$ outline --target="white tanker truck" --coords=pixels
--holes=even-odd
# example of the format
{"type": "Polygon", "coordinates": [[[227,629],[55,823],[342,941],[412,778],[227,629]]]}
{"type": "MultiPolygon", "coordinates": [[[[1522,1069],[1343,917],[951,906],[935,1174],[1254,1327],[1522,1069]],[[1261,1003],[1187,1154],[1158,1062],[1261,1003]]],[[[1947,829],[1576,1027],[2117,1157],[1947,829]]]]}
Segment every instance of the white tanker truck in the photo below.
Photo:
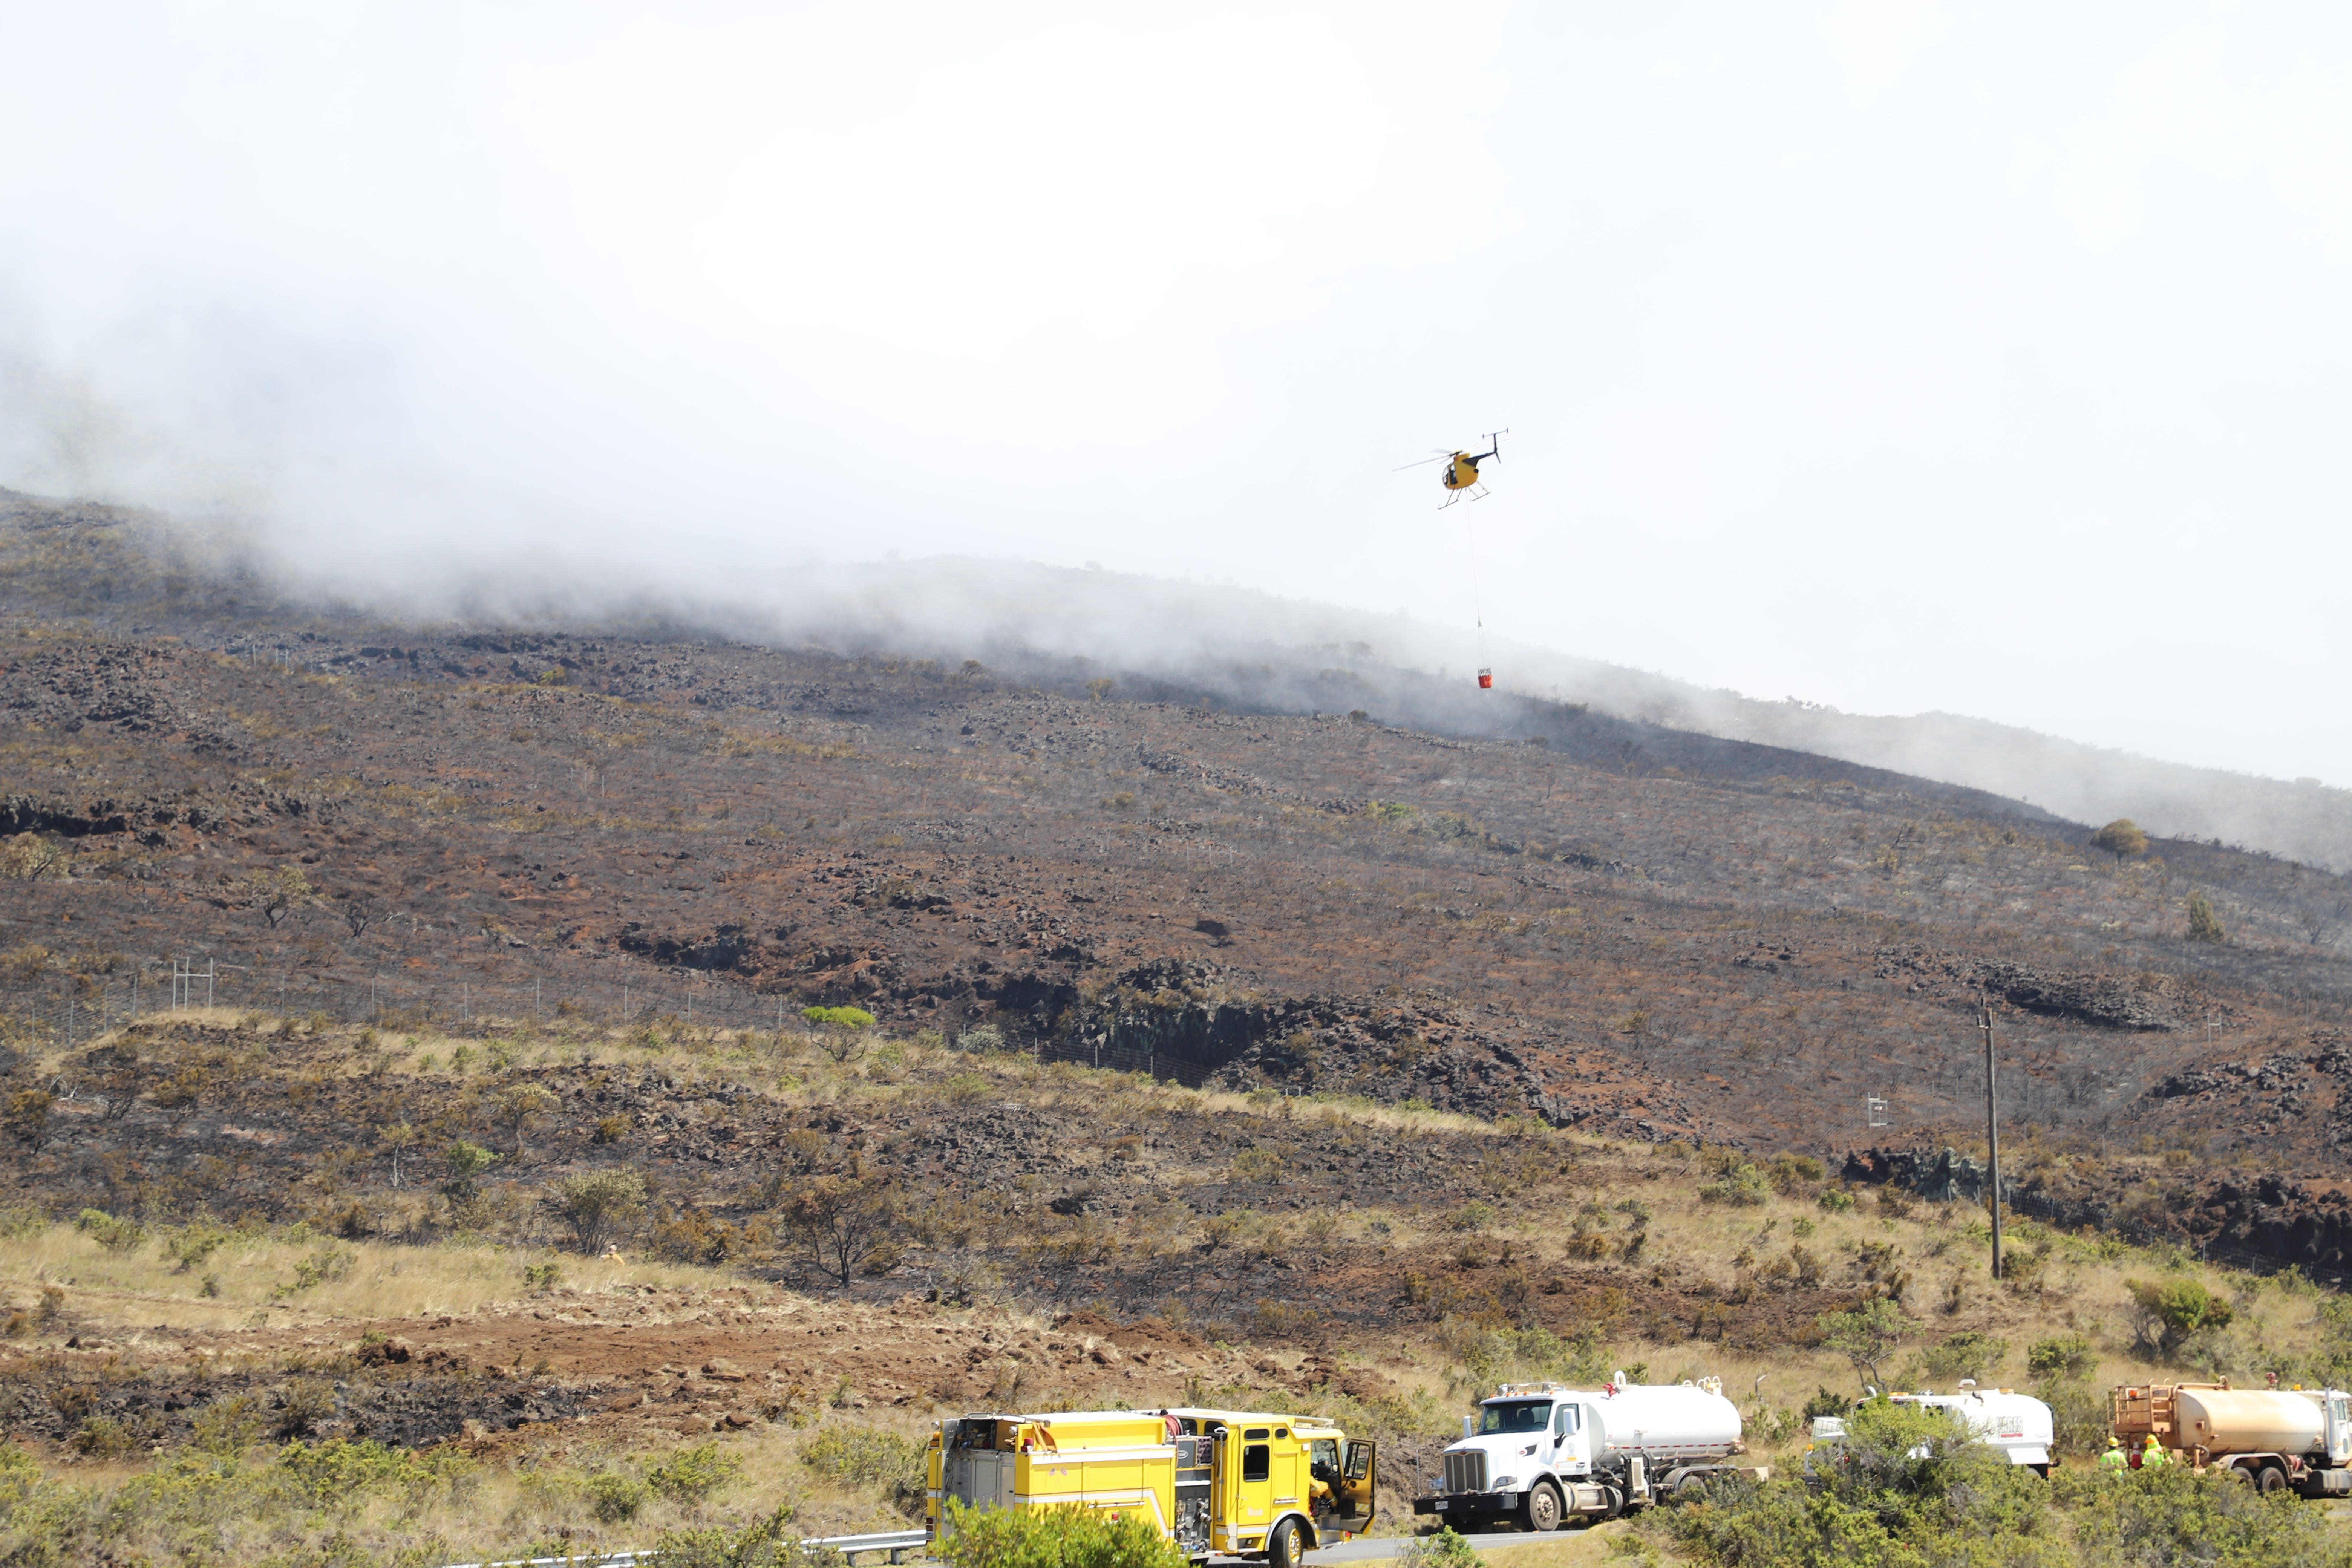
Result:
{"type": "Polygon", "coordinates": [[[2264,1491],[2290,1489],[2307,1499],[2352,1495],[2352,1395],[2341,1390],[2233,1390],[2226,1380],[2219,1383],[2116,1387],[2111,1394],[2111,1429],[2128,1449],[2139,1450],[2150,1436],[2178,1461],[2222,1468],[2264,1491]]]}
{"type": "MultiPolygon", "coordinates": [[[[2010,1463],[2032,1468],[2046,1479],[2051,1471],[2054,1427],[2053,1412],[2043,1401],[2006,1389],[1979,1390],[1971,1381],[1963,1381],[1959,1393],[1939,1395],[1927,1392],[1890,1394],[1891,1404],[1939,1412],[1976,1441],[2001,1452],[2010,1463]]],[[[1836,1459],[1848,1435],[1844,1417],[1821,1416],[1813,1419],[1804,1471],[1809,1479],[1822,1476],[1836,1459]]]]}
{"type": "Polygon", "coordinates": [[[1621,1371],[1598,1391],[1580,1391],[1554,1383],[1506,1385],[1465,1421],[1465,1436],[1444,1451],[1444,1475],[1429,1478],[1429,1492],[1413,1500],[1415,1515],[1435,1515],[1462,1532],[1510,1521],[1534,1531],[1553,1530],[1570,1518],[1610,1519],[1740,1468],[1722,1462],[1744,1452],[1740,1415],[1714,1378],[1672,1385],[1632,1385],[1621,1371]]]}

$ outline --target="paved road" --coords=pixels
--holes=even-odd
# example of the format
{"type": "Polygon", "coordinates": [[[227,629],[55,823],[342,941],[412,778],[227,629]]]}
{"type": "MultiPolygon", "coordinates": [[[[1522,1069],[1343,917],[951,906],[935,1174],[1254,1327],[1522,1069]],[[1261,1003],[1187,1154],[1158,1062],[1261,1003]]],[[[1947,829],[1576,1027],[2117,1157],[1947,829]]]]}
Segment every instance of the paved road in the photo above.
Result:
{"type": "MultiPolygon", "coordinates": [[[[1390,1560],[1415,1537],[1404,1536],[1357,1540],[1322,1548],[1306,1554],[1302,1560],[1305,1564],[1330,1564],[1390,1560]]],[[[1547,1538],[1522,1531],[1469,1533],[1463,1538],[1479,1549],[1536,1543],[1547,1538]]]]}

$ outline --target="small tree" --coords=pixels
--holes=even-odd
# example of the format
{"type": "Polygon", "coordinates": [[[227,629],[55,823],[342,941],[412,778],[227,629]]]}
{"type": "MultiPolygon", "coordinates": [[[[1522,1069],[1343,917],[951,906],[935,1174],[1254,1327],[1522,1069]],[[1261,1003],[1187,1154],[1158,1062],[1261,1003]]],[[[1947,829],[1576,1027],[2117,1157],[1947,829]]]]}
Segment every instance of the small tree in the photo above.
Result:
{"type": "Polygon", "coordinates": [[[32,880],[66,874],[68,852],[65,839],[47,839],[29,831],[0,841],[0,879],[32,880]]]}
{"type": "Polygon", "coordinates": [[[345,896],[341,904],[340,910],[354,940],[363,936],[365,931],[378,919],[378,910],[371,894],[363,892],[353,892],[345,896]]]}
{"type": "Polygon", "coordinates": [[[454,1205],[469,1204],[480,1194],[477,1177],[499,1158],[493,1152],[461,1138],[452,1143],[444,1156],[449,1176],[440,1191],[454,1205]]]}
{"type": "Polygon", "coordinates": [[[643,1218],[647,1187],[642,1175],[633,1168],[625,1168],[581,1173],[558,1182],[551,1193],[555,1208],[572,1230],[580,1251],[593,1256],[610,1246],[643,1218]]]}
{"type": "Polygon", "coordinates": [[[887,1179],[868,1174],[817,1178],[782,1190],[777,1215],[792,1245],[805,1260],[845,1288],[858,1269],[893,1242],[903,1222],[898,1193],[887,1179]]]}
{"type": "Polygon", "coordinates": [[[298,867],[285,866],[272,871],[256,871],[237,885],[246,904],[262,913],[268,926],[275,930],[289,911],[313,901],[316,892],[298,867]]]}
{"type": "Polygon", "coordinates": [[[168,1115],[170,1126],[174,1132],[198,1108],[202,1100],[212,1086],[212,1077],[206,1067],[200,1063],[192,1063],[181,1068],[150,1091],[151,1101],[168,1115]]]}
{"type": "Polygon", "coordinates": [[[2352,916],[2352,893],[2343,893],[2324,888],[2320,892],[2305,896],[2296,905],[2296,922],[2304,931],[2308,943],[2316,946],[2326,944],[2352,916]]]}
{"type": "Polygon", "coordinates": [[[2148,847],[2147,836],[2130,818],[2118,818],[2095,831],[2090,840],[2093,846],[2112,854],[2118,859],[2144,855],[2148,847]]]}
{"type": "Polygon", "coordinates": [[[861,1033],[876,1023],[873,1014],[854,1006],[815,1006],[803,1008],[802,1017],[820,1026],[819,1049],[836,1064],[845,1065],[863,1055],[866,1046],[861,1033]]]}
{"type": "Polygon", "coordinates": [[[511,1155],[519,1162],[524,1154],[523,1139],[526,1129],[554,1109],[557,1103],[555,1096],[538,1083],[526,1082],[510,1086],[500,1093],[493,1106],[493,1117],[496,1123],[508,1131],[512,1145],[511,1155]]]}
{"type": "Polygon", "coordinates": [[[2210,1291],[2203,1283],[2190,1278],[2152,1282],[2126,1279],[2125,1286],[2130,1299],[2129,1315],[2137,1342],[2155,1355],[2169,1356],[2192,1335],[2203,1330],[2226,1328],[2233,1320],[2234,1310],[2228,1300],[2210,1291]]]}
{"type": "Polygon", "coordinates": [[[1912,1325],[1893,1300],[1879,1296],[1853,1310],[1822,1313],[1817,1321],[1824,1348],[1845,1357],[1872,1387],[1885,1387],[1878,1366],[1899,1344],[1912,1325]]]}
{"type": "Polygon", "coordinates": [[[2220,943],[2227,942],[2226,931],[2210,902],[2202,891],[2192,891],[2187,898],[2188,935],[2191,941],[2220,943]]]}
{"type": "Polygon", "coordinates": [[[390,1154],[392,1159],[391,1185],[396,1190],[402,1185],[402,1163],[404,1156],[422,1140],[420,1131],[405,1120],[381,1129],[378,1138],[379,1145],[390,1154]]]}
{"type": "Polygon", "coordinates": [[[31,1152],[39,1152],[49,1141],[54,1098],[47,1090],[26,1089],[10,1095],[0,1116],[11,1136],[31,1152]]]}

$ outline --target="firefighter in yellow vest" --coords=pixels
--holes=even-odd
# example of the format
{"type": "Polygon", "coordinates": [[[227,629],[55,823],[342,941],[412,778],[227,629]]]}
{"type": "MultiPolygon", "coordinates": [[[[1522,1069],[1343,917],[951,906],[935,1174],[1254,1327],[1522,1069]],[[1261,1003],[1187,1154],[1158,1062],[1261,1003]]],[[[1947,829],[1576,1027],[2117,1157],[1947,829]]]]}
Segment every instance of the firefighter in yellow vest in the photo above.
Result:
{"type": "Polygon", "coordinates": [[[2119,1475],[2128,1468],[2128,1458],[2122,1447],[2118,1438],[2111,1436],[2105,1451],[2100,1458],[2098,1462],[2102,1469],[2107,1473],[2119,1475]]]}
{"type": "Polygon", "coordinates": [[[2140,1459],[2139,1468],[2146,1469],[2162,1468],[2168,1461],[2165,1450],[2161,1447],[2156,1436],[2151,1433],[2147,1438],[2140,1459]]]}

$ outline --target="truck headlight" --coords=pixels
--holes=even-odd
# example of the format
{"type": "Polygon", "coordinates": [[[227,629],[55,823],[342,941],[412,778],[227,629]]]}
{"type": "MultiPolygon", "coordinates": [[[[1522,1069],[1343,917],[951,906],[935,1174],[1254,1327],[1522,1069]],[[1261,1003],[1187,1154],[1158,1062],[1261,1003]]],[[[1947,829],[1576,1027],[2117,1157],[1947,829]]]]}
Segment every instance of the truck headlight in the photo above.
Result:
{"type": "Polygon", "coordinates": [[[1505,1475],[1496,1479],[1491,1484],[1492,1489],[1498,1491],[1511,1489],[1517,1485],[1517,1477],[1513,1475],[1505,1475]]]}

